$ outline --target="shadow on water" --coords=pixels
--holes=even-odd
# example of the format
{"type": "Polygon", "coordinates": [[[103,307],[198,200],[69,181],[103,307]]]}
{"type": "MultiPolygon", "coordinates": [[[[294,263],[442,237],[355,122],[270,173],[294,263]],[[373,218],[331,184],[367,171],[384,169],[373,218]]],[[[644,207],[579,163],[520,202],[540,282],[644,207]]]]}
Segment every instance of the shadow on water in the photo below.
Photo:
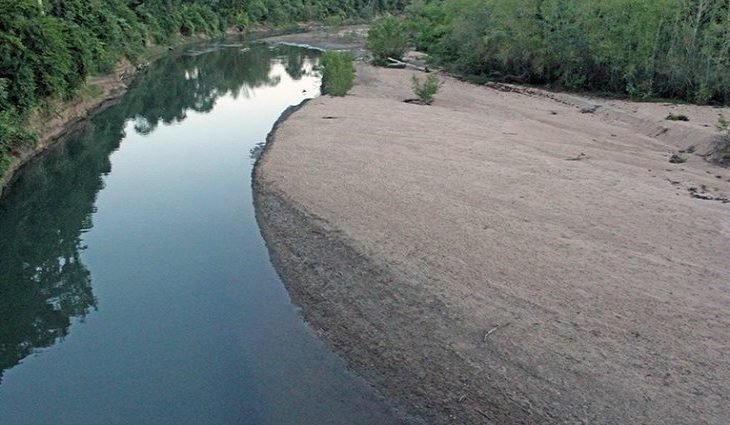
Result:
{"type": "Polygon", "coordinates": [[[29,164],[22,172],[5,198],[0,201],[0,385],[5,371],[17,365],[26,357],[38,350],[52,345],[67,336],[74,320],[82,320],[98,307],[92,288],[92,275],[81,260],[81,253],[85,248],[82,235],[91,228],[97,194],[104,186],[104,176],[111,172],[110,154],[119,148],[127,121],[134,120],[134,130],[141,134],[149,134],[162,123],[169,124],[184,121],[190,111],[205,113],[211,111],[219,98],[224,95],[247,96],[254,88],[278,85],[279,79],[270,77],[270,70],[276,57],[293,79],[300,79],[305,72],[302,65],[307,57],[317,54],[294,48],[270,49],[259,44],[233,54],[223,48],[198,56],[180,55],[163,58],[138,79],[119,104],[96,115],[82,130],[29,164]]]}

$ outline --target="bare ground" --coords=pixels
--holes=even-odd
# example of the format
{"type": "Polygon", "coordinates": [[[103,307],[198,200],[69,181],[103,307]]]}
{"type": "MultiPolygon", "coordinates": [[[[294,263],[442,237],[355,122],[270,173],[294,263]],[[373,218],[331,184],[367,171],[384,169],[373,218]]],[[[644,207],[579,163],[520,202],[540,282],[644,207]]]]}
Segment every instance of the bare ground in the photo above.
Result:
{"type": "Polygon", "coordinates": [[[718,112],[730,117],[730,110],[684,105],[648,104],[585,98],[511,86],[479,87],[448,78],[432,107],[403,103],[410,93],[410,71],[380,69],[359,65],[357,87],[345,98],[321,97],[308,103],[278,126],[255,170],[257,215],[274,262],[305,317],[357,371],[394,400],[433,424],[464,423],[726,424],[730,422],[730,207],[730,170],[713,165],[700,156],[711,152],[718,112]],[[669,163],[670,155],[689,148],[686,163],[669,163]],[[666,121],[668,112],[688,115],[689,122],[666,121]]]}
{"type": "Polygon", "coordinates": [[[357,57],[363,57],[367,54],[365,47],[369,25],[348,25],[339,27],[312,27],[304,32],[268,37],[261,40],[267,43],[274,44],[296,45],[318,49],[337,50],[346,50],[350,51],[357,57]]]}

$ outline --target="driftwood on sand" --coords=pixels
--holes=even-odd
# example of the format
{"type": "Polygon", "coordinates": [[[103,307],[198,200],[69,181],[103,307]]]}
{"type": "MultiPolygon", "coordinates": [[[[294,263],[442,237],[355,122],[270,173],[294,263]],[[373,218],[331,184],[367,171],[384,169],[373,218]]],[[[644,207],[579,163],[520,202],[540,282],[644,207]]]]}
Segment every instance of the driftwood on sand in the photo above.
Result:
{"type": "Polygon", "coordinates": [[[420,66],[399,60],[391,57],[387,57],[387,60],[391,62],[387,66],[390,68],[404,68],[409,67],[427,73],[431,72],[430,68],[426,65],[427,66],[420,66]]]}

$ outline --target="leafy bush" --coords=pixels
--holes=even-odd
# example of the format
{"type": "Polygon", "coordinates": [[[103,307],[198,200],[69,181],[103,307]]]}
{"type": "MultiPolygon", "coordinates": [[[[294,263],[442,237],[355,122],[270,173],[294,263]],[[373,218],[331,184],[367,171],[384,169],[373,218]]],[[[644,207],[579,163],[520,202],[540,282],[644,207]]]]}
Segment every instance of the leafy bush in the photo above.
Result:
{"type": "Polygon", "coordinates": [[[412,87],[414,92],[423,104],[428,105],[432,103],[434,99],[434,95],[438,92],[441,83],[438,77],[433,74],[429,74],[423,82],[416,76],[412,76],[412,87]]]}
{"type": "Polygon", "coordinates": [[[331,27],[338,27],[343,25],[344,19],[342,16],[338,15],[329,15],[331,16],[327,16],[324,20],[325,25],[331,27]]]}
{"type": "Polygon", "coordinates": [[[0,176],[4,173],[10,163],[11,158],[9,154],[13,149],[30,144],[35,140],[34,136],[24,129],[23,120],[16,114],[14,110],[2,110],[0,113],[0,176]]]}
{"type": "Polygon", "coordinates": [[[367,46],[373,56],[374,63],[377,65],[383,65],[387,63],[387,57],[401,59],[404,54],[407,50],[408,42],[408,36],[405,25],[399,19],[390,16],[381,19],[371,25],[368,33],[367,46]]]}
{"type": "Polygon", "coordinates": [[[723,138],[730,144],[730,121],[727,120],[723,114],[719,114],[717,124],[716,122],[716,127],[720,132],[723,138]]]}
{"type": "Polygon", "coordinates": [[[712,155],[715,161],[725,166],[730,166],[730,121],[727,120],[723,114],[719,114],[717,124],[716,122],[716,127],[720,133],[720,136],[718,140],[719,144],[717,150],[712,155]]]}
{"type": "Polygon", "coordinates": [[[251,22],[249,17],[247,13],[243,12],[240,12],[233,16],[232,23],[239,31],[242,31],[249,27],[251,22]]]}
{"type": "Polygon", "coordinates": [[[355,70],[353,64],[354,56],[349,52],[343,52],[327,51],[322,56],[322,66],[323,70],[322,83],[322,92],[334,96],[344,96],[352,88],[354,81],[354,74],[355,70]]]}

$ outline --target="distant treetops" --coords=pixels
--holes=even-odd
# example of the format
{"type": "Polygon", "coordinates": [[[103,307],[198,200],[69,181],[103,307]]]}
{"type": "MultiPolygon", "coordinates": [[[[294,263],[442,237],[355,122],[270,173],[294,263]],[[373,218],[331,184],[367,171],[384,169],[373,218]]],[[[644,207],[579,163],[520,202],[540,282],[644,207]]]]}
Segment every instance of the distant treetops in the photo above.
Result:
{"type": "Polygon", "coordinates": [[[730,103],[730,3],[726,0],[608,0],[596,1],[574,0],[413,0],[406,9],[405,18],[400,24],[389,23],[382,41],[397,40],[405,34],[418,49],[427,52],[440,66],[478,81],[493,79],[520,83],[547,84],[563,88],[627,95],[636,98],[672,98],[698,103],[730,103]]]}

